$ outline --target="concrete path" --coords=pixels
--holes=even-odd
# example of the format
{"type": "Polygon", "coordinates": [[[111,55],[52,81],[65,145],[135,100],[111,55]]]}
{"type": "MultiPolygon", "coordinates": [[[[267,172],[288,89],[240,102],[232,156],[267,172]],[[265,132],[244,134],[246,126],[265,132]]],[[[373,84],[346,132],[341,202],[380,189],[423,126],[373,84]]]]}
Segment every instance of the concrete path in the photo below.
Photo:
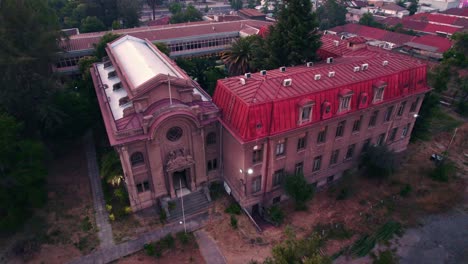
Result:
{"type": "MultiPolygon", "coordinates": [[[[145,244],[157,241],[170,233],[175,234],[184,230],[183,224],[175,223],[167,225],[160,229],[149,232],[134,240],[129,241],[116,245],[105,248],[102,248],[90,254],[69,262],[69,264],[94,264],[109,263],[125,256],[130,255],[139,251],[142,250],[145,244]]],[[[205,225],[208,214],[203,214],[192,219],[186,222],[187,230],[188,232],[192,232],[201,228],[205,225]]],[[[216,262],[221,264],[226,262],[216,262]]]]}
{"type": "Polygon", "coordinates": [[[225,258],[224,257],[218,247],[216,243],[206,232],[202,230],[199,230],[194,233],[201,253],[203,257],[205,260],[206,264],[225,264],[226,262],[225,258]]]}
{"type": "Polygon", "coordinates": [[[90,180],[93,197],[96,224],[98,229],[98,235],[100,242],[100,248],[107,248],[115,245],[112,232],[112,228],[109,222],[109,216],[105,206],[104,196],[103,194],[100,176],[96,156],[95,146],[92,133],[90,130],[84,137],[84,142],[86,154],[88,169],[88,173],[90,180]]]}

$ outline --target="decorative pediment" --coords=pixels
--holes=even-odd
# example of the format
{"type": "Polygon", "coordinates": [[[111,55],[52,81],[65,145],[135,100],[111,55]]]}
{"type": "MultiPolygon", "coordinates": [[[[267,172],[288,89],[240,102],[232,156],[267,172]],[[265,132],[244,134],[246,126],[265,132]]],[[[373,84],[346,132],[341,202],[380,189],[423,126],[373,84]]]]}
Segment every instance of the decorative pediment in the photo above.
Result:
{"type": "Polygon", "coordinates": [[[166,166],[166,171],[175,171],[183,169],[190,166],[194,164],[194,161],[192,156],[186,153],[185,148],[181,148],[176,150],[168,152],[166,166]]]}

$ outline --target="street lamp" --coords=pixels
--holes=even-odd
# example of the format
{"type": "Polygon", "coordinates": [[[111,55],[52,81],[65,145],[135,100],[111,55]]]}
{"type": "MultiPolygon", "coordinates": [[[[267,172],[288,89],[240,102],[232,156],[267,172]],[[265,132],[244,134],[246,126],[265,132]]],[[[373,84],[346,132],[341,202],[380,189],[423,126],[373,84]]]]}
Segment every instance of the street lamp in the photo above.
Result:
{"type": "Polygon", "coordinates": [[[239,171],[242,175],[243,173],[242,179],[241,177],[240,181],[245,195],[246,191],[246,175],[250,175],[253,174],[253,170],[252,168],[248,168],[247,171],[245,171],[241,169],[239,171]]]}
{"type": "Polygon", "coordinates": [[[415,117],[413,118],[416,118],[420,116],[417,114],[412,115],[415,117]]]}

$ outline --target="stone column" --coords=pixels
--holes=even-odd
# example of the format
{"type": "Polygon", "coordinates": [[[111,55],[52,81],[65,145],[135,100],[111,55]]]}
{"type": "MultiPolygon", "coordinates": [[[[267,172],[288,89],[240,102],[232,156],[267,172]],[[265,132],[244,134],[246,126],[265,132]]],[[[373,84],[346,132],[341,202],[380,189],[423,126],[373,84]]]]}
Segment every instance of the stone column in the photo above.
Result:
{"type": "Polygon", "coordinates": [[[133,176],[132,168],[130,162],[128,151],[126,146],[121,146],[123,147],[117,148],[121,162],[124,174],[125,180],[127,186],[127,190],[129,195],[130,204],[132,208],[133,212],[139,209],[139,200],[137,191],[133,176]]]}

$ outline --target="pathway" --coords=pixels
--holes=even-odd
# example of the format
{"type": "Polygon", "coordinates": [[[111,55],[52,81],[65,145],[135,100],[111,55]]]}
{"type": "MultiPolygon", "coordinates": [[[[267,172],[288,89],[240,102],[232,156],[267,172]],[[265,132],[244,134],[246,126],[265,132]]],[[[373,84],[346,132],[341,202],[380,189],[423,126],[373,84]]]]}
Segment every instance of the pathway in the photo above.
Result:
{"type": "Polygon", "coordinates": [[[215,242],[206,232],[202,230],[199,230],[194,233],[201,253],[203,257],[205,260],[206,264],[224,264],[227,262],[226,261],[215,242]]]}
{"type": "Polygon", "coordinates": [[[90,180],[93,197],[93,201],[94,205],[95,213],[96,224],[98,229],[98,235],[100,242],[100,248],[107,248],[115,245],[112,232],[112,228],[109,222],[109,216],[105,206],[105,204],[99,172],[96,156],[95,146],[94,144],[93,135],[90,130],[84,137],[84,142],[86,154],[88,169],[88,173],[90,180]]]}
{"type": "MultiPolygon", "coordinates": [[[[69,264],[94,264],[109,263],[125,256],[130,255],[139,251],[142,250],[145,244],[159,240],[170,233],[175,234],[184,230],[184,226],[178,223],[173,223],[167,225],[160,229],[148,232],[142,235],[137,239],[129,241],[106,248],[102,248],[90,254],[69,262],[69,264]]],[[[187,232],[192,232],[204,226],[207,218],[208,218],[208,214],[204,214],[191,219],[186,222],[187,232]]],[[[221,264],[225,262],[216,262],[221,264]]]]}

